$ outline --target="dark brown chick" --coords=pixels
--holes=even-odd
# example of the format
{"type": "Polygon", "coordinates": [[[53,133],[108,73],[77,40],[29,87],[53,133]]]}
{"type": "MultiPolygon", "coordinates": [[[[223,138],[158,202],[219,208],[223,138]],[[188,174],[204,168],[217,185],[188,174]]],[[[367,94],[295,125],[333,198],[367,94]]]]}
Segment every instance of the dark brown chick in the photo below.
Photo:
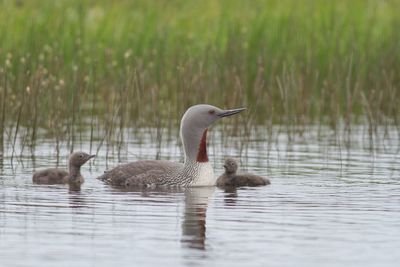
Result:
{"type": "Polygon", "coordinates": [[[223,187],[227,187],[250,186],[262,186],[270,184],[270,181],[266,178],[256,175],[245,173],[241,173],[237,174],[238,165],[237,161],[231,158],[227,158],[224,165],[225,173],[220,176],[217,180],[217,186],[223,187]]]}
{"type": "Polygon", "coordinates": [[[35,172],[32,179],[34,183],[41,184],[60,184],[75,183],[82,184],[84,181],[84,179],[80,172],[80,169],[82,165],[95,156],[96,155],[90,155],[86,153],[82,152],[75,152],[70,155],[69,160],[69,171],[63,169],[53,168],[46,169],[35,172]]]}

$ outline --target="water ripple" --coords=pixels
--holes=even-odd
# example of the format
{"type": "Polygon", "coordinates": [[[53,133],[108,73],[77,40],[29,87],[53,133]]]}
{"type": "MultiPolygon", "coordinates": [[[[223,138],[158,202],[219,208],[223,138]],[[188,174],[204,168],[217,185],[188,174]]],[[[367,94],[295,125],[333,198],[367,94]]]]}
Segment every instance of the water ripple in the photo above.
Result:
{"type": "MultiPolygon", "coordinates": [[[[86,180],[80,192],[69,192],[66,186],[39,186],[31,184],[31,175],[34,170],[49,166],[65,166],[66,156],[54,157],[52,141],[45,141],[36,148],[35,156],[15,157],[12,165],[9,151],[3,155],[0,173],[0,257],[3,266],[50,266],[93,265],[97,266],[124,265],[152,266],[161,264],[177,266],[195,265],[214,266],[300,266],[397,266],[400,259],[397,249],[400,245],[400,160],[395,139],[376,143],[372,150],[360,141],[359,132],[355,131],[350,148],[346,149],[336,140],[329,140],[329,133],[323,139],[313,132],[289,143],[286,132],[274,133],[273,139],[279,142],[268,143],[264,137],[249,136],[249,143],[239,148],[240,137],[230,137],[231,145],[225,147],[217,129],[213,129],[211,156],[217,173],[221,173],[225,155],[240,158],[243,170],[270,177],[272,182],[270,186],[255,188],[224,189],[204,188],[185,190],[144,190],[128,191],[110,187],[95,179],[109,166],[118,165],[119,158],[114,154],[100,152],[96,159],[82,170],[86,180]]],[[[152,158],[158,150],[151,139],[142,136],[140,143],[132,136],[128,151],[135,151],[134,155],[126,154],[125,162],[138,158],[152,158]]],[[[170,142],[161,148],[161,155],[172,160],[180,160],[180,149],[175,142],[170,142]]],[[[68,151],[63,147],[60,155],[67,155],[68,151]]],[[[82,149],[88,149],[89,144],[81,143],[82,149]]]]}

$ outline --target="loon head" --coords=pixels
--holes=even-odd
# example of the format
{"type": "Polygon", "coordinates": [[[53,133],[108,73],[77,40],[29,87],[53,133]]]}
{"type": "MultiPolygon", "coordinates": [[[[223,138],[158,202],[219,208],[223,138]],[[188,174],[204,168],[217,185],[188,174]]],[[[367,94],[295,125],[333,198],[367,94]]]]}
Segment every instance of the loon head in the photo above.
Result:
{"type": "Polygon", "coordinates": [[[228,158],[227,160],[226,158],[225,164],[223,166],[225,169],[226,174],[234,174],[236,173],[238,168],[238,164],[236,160],[232,158],[228,158]]]}
{"type": "Polygon", "coordinates": [[[84,164],[89,160],[94,157],[96,156],[94,155],[90,155],[86,153],[82,152],[75,152],[71,154],[69,158],[69,165],[75,167],[80,167],[84,164]]]}
{"type": "Polygon", "coordinates": [[[180,134],[183,142],[185,153],[185,158],[193,161],[202,162],[208,162],[208,158],[206,150],[206,140],[207,130],[210,125],[221,118],[233,115],[245,110],[245,108],[241,108],[228,110],[224,110],[214,106],[205,104],[191,106],[184,114],[181,121],[180,134]]]}

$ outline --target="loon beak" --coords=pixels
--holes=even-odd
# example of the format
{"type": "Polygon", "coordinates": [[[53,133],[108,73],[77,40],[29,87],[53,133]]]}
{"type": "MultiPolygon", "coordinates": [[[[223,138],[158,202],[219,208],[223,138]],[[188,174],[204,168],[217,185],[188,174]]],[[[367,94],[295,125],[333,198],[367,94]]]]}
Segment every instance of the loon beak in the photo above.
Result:
{"type": "Polygon", "coordinates": [[[224,110],[218,114],[218,118],[219,116],[220,118],[230,116],[238,113],[246,109],[247,108],[237,108],[239,109],[225,110],[224,110]]]}

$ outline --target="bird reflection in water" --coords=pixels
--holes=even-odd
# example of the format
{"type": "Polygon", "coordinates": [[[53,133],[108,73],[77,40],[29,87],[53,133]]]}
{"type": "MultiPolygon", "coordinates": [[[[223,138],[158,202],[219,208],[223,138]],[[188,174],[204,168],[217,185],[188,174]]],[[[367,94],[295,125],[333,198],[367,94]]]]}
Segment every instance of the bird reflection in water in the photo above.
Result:
{"type": "MultiPolygon", "coordinates": [[[[206,213],[209,200],[213,195],[215,188],[213,187],[194,187],[190,188],[172,187],[141,188],[129,187],[130,188],[113,186],[113,188],[123,192],[140,192],[142,197],[151,197],[154,195],[160,196],[164,194],[174,194],[178,193],[180,196],[184,195],[184,207],[183,218],[181,228],[182,229],[181,242],[185,247],[197,249],[205,250],[206,232],[206,213]]],[[[153,202],[157,200],[152,199],[153,202]]]]}
{"type": "Polygon", "coordinates": [[[184,216],[182,224],[182,236],[181,243],[190,248],[205,250],[206,248],[205,244],[206,238],[206,216],[207,208],[209,200],[212,196],[214,191],[214,187],[199,187],[195,188],[190,188],[186,189],[185,194],[185,205],[184,216]]]}
{"type": "Polygon", "coordinates": [[[71,182],[67,185],[69,185],[69,192],[71,193],[76,192],[80,192],[81,190],[81,183],[77,183],[71,182]]]}
{"type": "Polygon", "coordinates": [[[72,185],[70,183],[69,188],[69,200],[70,208],[85,208],[89,207],[89,206],[85,199],[83,193],[82,195],[80,188],[80,184],[79,187],[76,184],[72,185]]]}
{"type": "Polygon", "coordinates": [[[219,187],[224,190],[224,200],[225,206],[236,206],[238,194],[237,193],[237,188],[232,186],[228,186],[224,187],[219,187]]]}
{"type": "MultiPolygon", "coordinates": [[[[209,199],[214,195],[215,188],[211,186],[207,187],[193,187],[189,188],[177,187],[164,187],[148,188],[112,186],[112,188],[122,192],[135,192],[140,193],[141,196],[147,198],[152,198],[152,202],[158,201],[152,197],[155,195],[160,196],[166,194],[183,194],[185,206],[183,214],[181,242],[185,247],[202,250],[206,250],[206,216],[209,199]]],[[[172,201],[177,201],[176,199],[172,201]]]]}

